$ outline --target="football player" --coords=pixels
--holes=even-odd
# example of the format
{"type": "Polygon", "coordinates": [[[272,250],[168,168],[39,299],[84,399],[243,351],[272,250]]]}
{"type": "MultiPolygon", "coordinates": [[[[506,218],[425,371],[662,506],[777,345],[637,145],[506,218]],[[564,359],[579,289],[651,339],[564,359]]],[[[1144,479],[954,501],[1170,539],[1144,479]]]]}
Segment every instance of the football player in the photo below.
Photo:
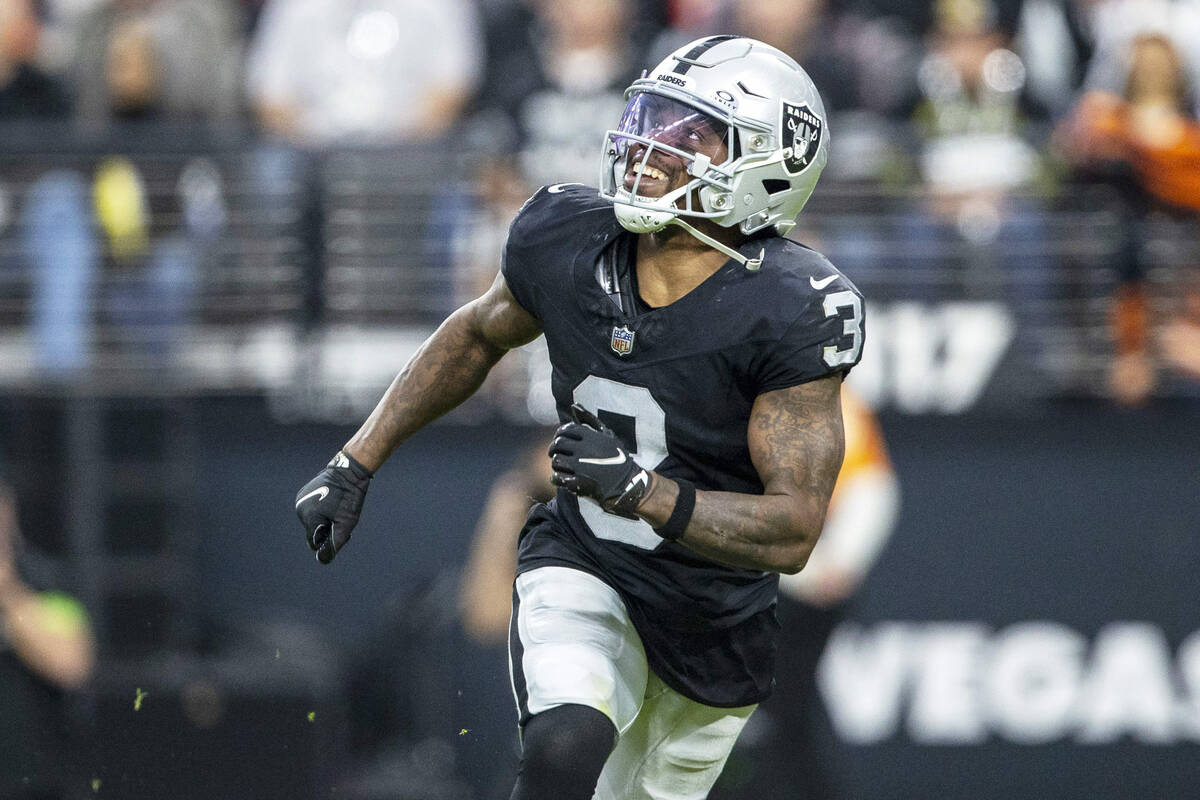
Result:
{"type": "Polygon", "coordinates": [[[864,308],[858,290],[820,254],[782,237],[806,203],[827,160],[829,133],[821,99],[807,74],[790,57],[758,40],[714,35],[681,47],[629,87],[625,112],[603,147],[601,187],[555,184],[537,191],[513,221],[496,281],[483,296],[452,313],[404,367],[367,420],[324,470],[298,492],[296,508],[319,561],[328,564],[351,537],[372,475],[403,440],[471,395],[505,352],[544,334],[553,368],[552,387],[561,422],[549,449],[557,496],[531,510],[519,540],[510,637],[510,663],[524,749],[513,800],[704,799],[748,717],[771,689],[777,625],[774,609],[778,575],[802,570],[820,531],[844,449],[839,389],[844,375],[860,359],[864,308]]]}

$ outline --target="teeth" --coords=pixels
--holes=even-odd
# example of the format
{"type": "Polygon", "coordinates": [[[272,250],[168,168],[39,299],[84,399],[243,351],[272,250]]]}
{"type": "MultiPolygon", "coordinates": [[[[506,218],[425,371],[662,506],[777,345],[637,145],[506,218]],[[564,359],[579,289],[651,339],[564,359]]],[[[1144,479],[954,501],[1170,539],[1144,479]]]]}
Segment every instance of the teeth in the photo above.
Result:
{"type": "Polygon", "coordinates": [[[666,180],[667,176],[664,172],[652,166],[639,163],[635,165],[633,171],[637,174],[641,174],[652,179],[666,180]]]}

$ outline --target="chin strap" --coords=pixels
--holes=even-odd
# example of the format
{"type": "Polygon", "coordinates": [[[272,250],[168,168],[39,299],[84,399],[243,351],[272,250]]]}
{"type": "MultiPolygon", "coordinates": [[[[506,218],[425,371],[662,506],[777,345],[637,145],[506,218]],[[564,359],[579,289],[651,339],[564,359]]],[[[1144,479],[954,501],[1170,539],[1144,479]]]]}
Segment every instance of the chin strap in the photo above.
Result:
{"type": "Polygon", "coordinates": [[[715,239],[705,234],[676,216],[666,224],[675,225],[682,228],[700,241],[736,261],[750,271],[756,271],[761,268],[766,249],[760,249],[759,255],[755,258],[748,258],[737,251],[727,246],[715,239]]]}

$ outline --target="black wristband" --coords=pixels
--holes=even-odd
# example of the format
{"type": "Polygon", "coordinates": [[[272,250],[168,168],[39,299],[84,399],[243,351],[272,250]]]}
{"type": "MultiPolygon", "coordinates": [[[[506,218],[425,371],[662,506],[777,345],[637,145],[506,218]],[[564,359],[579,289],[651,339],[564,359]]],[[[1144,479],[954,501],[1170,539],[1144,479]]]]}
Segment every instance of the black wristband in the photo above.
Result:
{"type": "Polygon", "coordinates": [[[682,536],[688,525],[693,514],[696,497],[696,489],[691,482],[680,479],[674,479],[678,486],[678,495],[672,514],[663,526],[654,529],[655,533],[664,539],[671,540],[677,540],[682,536]]]}

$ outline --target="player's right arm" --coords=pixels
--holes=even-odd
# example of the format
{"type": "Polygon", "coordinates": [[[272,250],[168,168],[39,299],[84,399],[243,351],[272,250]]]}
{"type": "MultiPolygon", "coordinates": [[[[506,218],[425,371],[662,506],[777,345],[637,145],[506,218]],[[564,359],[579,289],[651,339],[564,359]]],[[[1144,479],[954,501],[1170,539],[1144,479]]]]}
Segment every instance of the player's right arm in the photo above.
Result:
{"type": "Polygon", "coordinates": [[[533,340],[541,333],[540,321],[521,306],[510,291],[502,274],[498,275],[486,294],[458,309],[425,341],[391,384],[369,417],[324,470],[297,493],[296,511],[306,531],[307,541],[322,563],[329,563],[348,539],[357,521],[370,478],[401,442],[426,425],[462,403],[478,389],[491,369],[507,351],[533,340]]]}
{"type": "Polygon", "coordinates": [[[432,421],[461,404],[477,390],[491,369],[507,351],[533,341],[541,332],[540,322],[520,305],[509,290],[503,275],[499,274],[485,295],[459,308],[428,338],[392,383],[370,416],[343,448],[343,452],[355,459],[372,473],[380,467],[400,443],[432,421]]]}

